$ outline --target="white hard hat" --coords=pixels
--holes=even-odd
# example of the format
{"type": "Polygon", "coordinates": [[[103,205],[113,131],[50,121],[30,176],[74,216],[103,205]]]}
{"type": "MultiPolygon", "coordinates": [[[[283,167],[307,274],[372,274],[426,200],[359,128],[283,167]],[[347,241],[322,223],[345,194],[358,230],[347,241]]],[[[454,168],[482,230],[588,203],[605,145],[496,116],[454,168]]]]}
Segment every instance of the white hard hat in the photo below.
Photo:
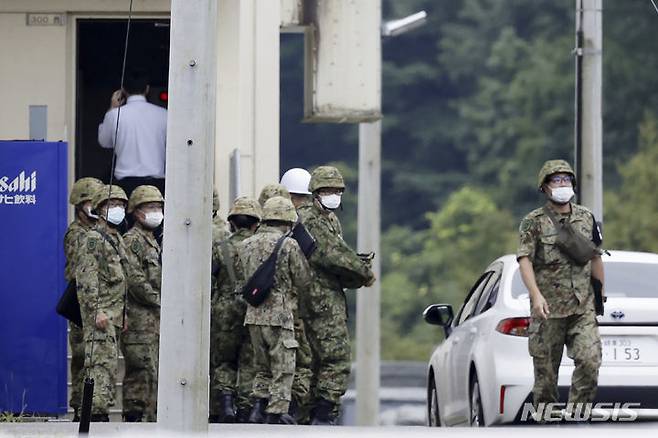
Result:
{"type": "Polygon", "coordinates": [[[310,173],[306,170],[301,168],[291,168],[285,172],[281,179],[280,184],[287,188],[291,194],[302,194],[306,195],[311,194],[308,189],[309,184],[311,177],[310,173]]]}

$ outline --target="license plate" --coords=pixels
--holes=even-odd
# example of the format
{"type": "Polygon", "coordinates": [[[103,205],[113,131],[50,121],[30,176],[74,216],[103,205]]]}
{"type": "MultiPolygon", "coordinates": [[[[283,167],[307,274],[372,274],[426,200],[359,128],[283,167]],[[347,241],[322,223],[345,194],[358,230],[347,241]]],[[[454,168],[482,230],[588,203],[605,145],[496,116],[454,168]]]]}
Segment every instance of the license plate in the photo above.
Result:
{"type": "Polygon", "coordinates": [[[657,358],[654,342],[649,339],[644,339],[641,337],[620,336],[618,337],[604,337],[602,340],[602,358],[603,362],[614,363],[643,364],[649,362],[656,362],[657,358]]]}

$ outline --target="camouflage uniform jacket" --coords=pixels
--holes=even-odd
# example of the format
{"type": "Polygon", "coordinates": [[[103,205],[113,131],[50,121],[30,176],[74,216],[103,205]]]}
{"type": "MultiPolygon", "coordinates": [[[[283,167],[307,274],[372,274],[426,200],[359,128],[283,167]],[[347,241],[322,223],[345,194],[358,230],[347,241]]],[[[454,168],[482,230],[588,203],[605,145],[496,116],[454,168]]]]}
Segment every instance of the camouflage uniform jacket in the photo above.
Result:
{"type": "Polygon", "coordinates": [[[97,302],[99,312],[103,312],[115,326],[121,327],[123,319],[124,302],[127,286],[127,279],[122,261],[125,265],[126,252],[123,240],[120,234],[103,223],[98,223],[87,233],[83,241],[77,261],[76,276],[78,296],[84,325],[93,326],[97,302]]]}
{"type": "Polygon", "coordinates": [[[358,288],[364,286],[374,275],[366,263],[360,259],[354,250],[348,246],[342,237],[342,228],[335,214],[323,210],[312,202],[308,201],[299,206],[298,213],[302,222],[309,232],[316,240],[317,248],[311,256],[309,261],[313,274],[313,280],[304,307],[305,312],[309,311],[311,316],[319,314],[346,318],[346,306],[343,288],[358,288]]]}
{"type": "Polygon", "coordinates": [[[76,262],[76,258],[82,243],[87,233],[92,227],[84,224],[76,218],[69,226],[64,237],[64,248],[66,261],[65,270],[65,278],[67,282],[75,280],[76,262]]]}
{"type": "MultiPolygon", "coordinates": [[[[297,308],[297,298],[298,290],[305,290],[309,285],[311,277],[308,263],[297,243],[294,239],[287,237],[281,246],[277,261],[274,285],[267,298],[258,308],[248,305],[244,324],[272,326],[279,326],[285,329],[293,330],[295,315],[297,308]]],[[[243,242],[237,247],[245,279],[249,278],[270,255],[274,249],[278,240],[284,233],[276,227],[261,225],[256,234],[243,242]]]]}
{"type": "Polygon", "coordinates": [[[130,340],[159,333],[161,281],[162,272],[161,257],[161,249],[152,232],[135,225],[123,237],[126,249],[129,270],[128,281],[128,330],[124,335],[124,339],[130,340]]]}
{"type": "Polygon", "coordinates": [[[214,300],[218,290],[219,285],[217,281],[217,274],[219,267],[217,264],[216,253],[215,255],[216,248],[218,249],[221,242],[229,238],[231,234],[226,228],[226,223],[217,216],[213,218],[212,225],[212,255],[211,294],[212,300],[214,300]]]}
{"type": "Polygon", "coordinates": [[[242,228],[221,241],[213,241],[212,256],[213,271],[217,273],[213,277],[213,284],[216,285],[216,291],[213,291],[213,302],[220,298],[227,298],[231,300],[239,298],[237,287],[242,280],[241,267],[236,248],[239,243],[254,235],[254,231],[242,228]],[[231,282],[228,265],[232,265],[236,283],[231,282]],[[226,260],[227,256],[231,260],[226,260]]]}
{"type": "MultiPolygon", "coordinates": [[[[538,288],[548,303],[551,318],[561,318],[576,314],[582,314],[588,311],[594,311],[594,297],[591,285],[591,261],[583,266],[579,266],[575,263],[556,246],[557,231],[549,217],[539,208],[531,212],[521,221],[519,229],[520,240],[516,259],[527,256],[532,263],[538,288]]],[[[555,213],[558,220],[564,219],[569,221],[575,230],[590,238],[598,231],[595,224],[592,213],[585,207],[571,203],[571,213],[563,214],[555,213]]],[[[547,207],[551,209],[551,204],[547,202],[547,207]]]]}

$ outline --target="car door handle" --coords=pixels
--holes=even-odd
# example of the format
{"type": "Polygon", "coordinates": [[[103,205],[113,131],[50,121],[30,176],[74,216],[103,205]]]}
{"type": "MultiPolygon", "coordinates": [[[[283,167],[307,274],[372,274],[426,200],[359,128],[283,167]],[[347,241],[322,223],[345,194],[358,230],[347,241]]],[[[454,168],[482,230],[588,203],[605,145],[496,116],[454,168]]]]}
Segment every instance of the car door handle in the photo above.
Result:
{"type": "Polygon", "coordinates": [[[452,340],[452,345],[456,345],[459,341],[459,338],[457,337],[453,337],[452,340]]]}
{"type": "Polygon", "coordinates": [[[471,327],[469,331],[470,335],[473,336],[477,334],[477,328],[475,327],[471,327]]]}

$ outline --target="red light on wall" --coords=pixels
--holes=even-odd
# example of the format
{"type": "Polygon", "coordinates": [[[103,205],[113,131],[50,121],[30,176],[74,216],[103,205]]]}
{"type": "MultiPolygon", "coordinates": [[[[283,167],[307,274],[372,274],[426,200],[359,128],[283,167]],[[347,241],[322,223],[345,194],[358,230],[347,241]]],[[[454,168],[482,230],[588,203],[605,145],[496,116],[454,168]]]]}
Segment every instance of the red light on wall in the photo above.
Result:
{"type": "Polygon", "coordinates": [[[159,97],[160,101],[165,102],[169,101],[168,100],[168,93],[167,91],[163,91],[159,93],[159,97]]]}

